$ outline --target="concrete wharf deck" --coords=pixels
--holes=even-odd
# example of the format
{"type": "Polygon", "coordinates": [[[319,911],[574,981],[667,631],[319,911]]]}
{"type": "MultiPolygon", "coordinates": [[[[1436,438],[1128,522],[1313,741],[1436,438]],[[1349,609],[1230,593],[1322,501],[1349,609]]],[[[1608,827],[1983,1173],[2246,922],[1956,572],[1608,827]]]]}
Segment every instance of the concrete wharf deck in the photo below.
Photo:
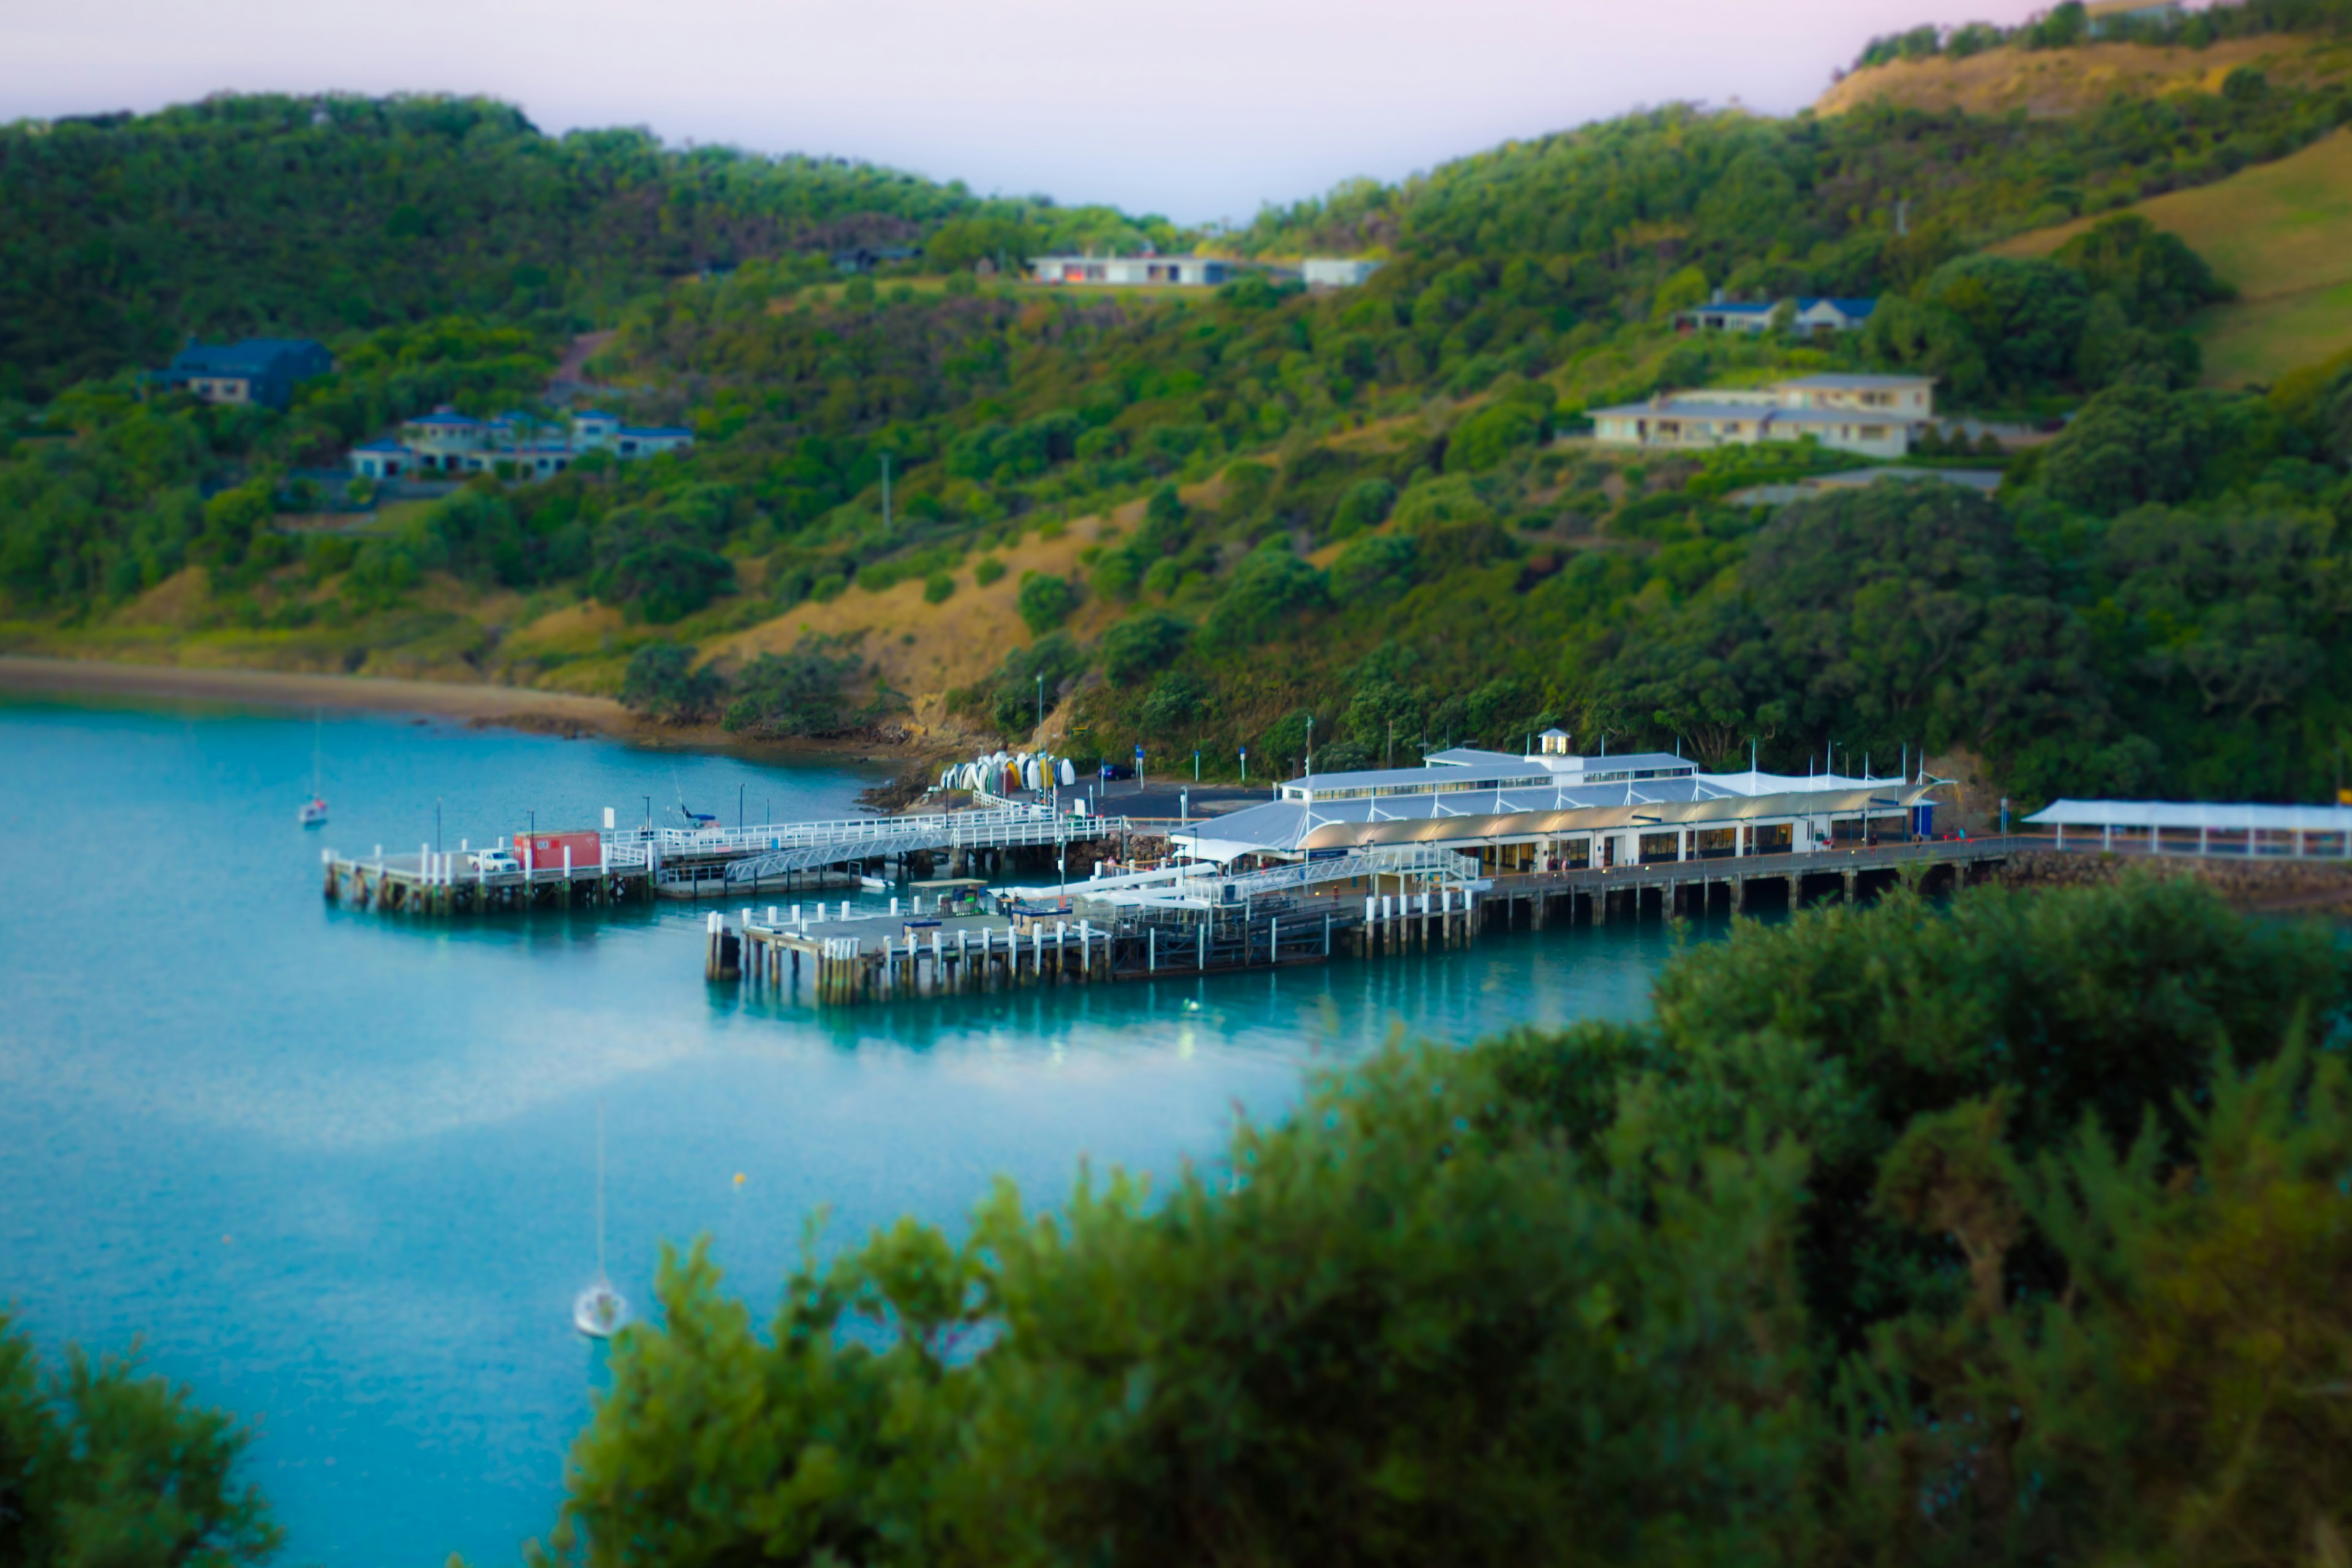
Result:
{"type": "Polygon", "coordinates": [[[1048,984],[1107,983],[1320,963],[1342,955],[1370,959],[1463,945],[1483,932],[1660,917],[1744,910],[1752,893],[1792,908],[1834,895],[1848,901],[1908,876],[1958,882],[2004,860],[2021,846],[2000,838],[1921,841],[1810,852],[1502,875],[1471,885],[1380,893],[1325,886],[1272,898],[1143,910],[1088,900],[1082,881],[1051,909],[1016,908],[1013,914],[898,911],[850,910],[824,919],[825,906],[742,910],[737,924],[714,912],[706,925],[706,978],[766,988],[796,988],[806,969],[818,1003],[835,1005],[1048,984]]]}

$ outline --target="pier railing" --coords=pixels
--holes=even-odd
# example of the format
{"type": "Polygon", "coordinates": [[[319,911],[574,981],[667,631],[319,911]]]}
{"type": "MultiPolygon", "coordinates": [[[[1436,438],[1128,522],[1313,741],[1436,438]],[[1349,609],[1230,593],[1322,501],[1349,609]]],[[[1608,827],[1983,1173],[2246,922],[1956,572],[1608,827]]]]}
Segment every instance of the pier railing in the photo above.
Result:
{"type": "Polygon", "coordinates": [[[1017,806],[780,826],[761,837],[744,829],[730,852],[694,847],[707,853],[734,853],[742,856],[727,866],[729,882],[755,882],[788,873],[815,869],[845,861],[929,851],[1028,847],[1103,838],[1129,831],[1126,819],[1057,813],[1045,806],[1017,806]]]}

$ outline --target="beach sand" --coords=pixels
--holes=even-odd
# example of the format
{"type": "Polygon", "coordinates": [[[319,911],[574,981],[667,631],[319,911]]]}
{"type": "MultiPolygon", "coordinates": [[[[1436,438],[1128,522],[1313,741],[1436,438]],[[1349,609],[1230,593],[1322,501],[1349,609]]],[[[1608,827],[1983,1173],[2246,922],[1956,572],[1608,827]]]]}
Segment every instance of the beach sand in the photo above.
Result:
{"type": "Polygon", "coordinates": [[[48,692],[72,696],[160,697],[274,707],[324,708],[414,713],[550,732],[593,732],[638,738],[652,729],[614,700],[500,686],[240,669],[150,665],[0,655],[0,689],[48,692]]]}
{"type": "Polygon", "coordinates": [[[425,715],[477,726],[498,726],[564,736],[603,735],[639,744],[721,752],[764,760],[803,758],[927,769],[954,750],[925,738],[910,743],[870,737],[822,740],[751,740],[711,724],[676,726],[650,721],[609,699],[482,683],[478,684],[0,655],[0,691],[42,692],[71,697],[162,698],[248,706],[381,711],[425,715]]]}

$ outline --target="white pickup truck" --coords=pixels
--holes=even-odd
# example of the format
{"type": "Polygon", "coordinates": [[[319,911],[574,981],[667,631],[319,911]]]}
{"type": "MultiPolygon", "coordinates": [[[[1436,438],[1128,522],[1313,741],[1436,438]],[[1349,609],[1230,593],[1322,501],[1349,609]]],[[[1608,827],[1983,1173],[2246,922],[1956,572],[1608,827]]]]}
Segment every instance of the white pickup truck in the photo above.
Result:
{"type": "Polygon", "coordinates": [[[472,852],[472,860],[478,870],[484,874],[496,875],[520,872],[521,868],[518,860],[508,851],[501,849],[488,849],[472,852]]]}

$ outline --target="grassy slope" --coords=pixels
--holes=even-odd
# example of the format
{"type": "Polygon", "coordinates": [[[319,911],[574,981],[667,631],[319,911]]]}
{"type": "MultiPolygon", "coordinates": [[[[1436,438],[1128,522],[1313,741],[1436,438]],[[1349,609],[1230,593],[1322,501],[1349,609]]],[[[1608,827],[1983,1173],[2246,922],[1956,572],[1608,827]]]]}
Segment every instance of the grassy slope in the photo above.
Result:
{"type": "Polygon", "coordinates": [[[2251,65],[2281,84],[2315,85],[2352,76],[2352,47],[2296,37],[2273,36],[2221,41],[2203,49],[2105,42],[2064,50],[1996,49],[1965,58],[1898,61],[1853,72],[1839,80],[1814,105],[1816,114],[1833,115],[1877,100],[1927,110],[1961,110],[1975,115],[1999,115],[2020,110],[2035,116],[2068,115],[2095,109],[2117,93],[2139,99],[2178,91],[2217,92],[2231,69],[2251,65]]]}
{"type": "MultiPolygon", "coordinates": [[[[2165,195],[2127,208],[2178,237],[2206,258],[2219,275],[2239,289],[2242,299],[2208,311],[2200,328],[2208,379],[2222,385],[2271,381],[2287,371],[2352,347],[2352,133],[2339,132],[2277,163],[2251,167],[2218,184],[2165,195]]],[[[2024,235],[1993,248],[2000,255],[2048,255],[2092,219],[2024,235]]]]}

